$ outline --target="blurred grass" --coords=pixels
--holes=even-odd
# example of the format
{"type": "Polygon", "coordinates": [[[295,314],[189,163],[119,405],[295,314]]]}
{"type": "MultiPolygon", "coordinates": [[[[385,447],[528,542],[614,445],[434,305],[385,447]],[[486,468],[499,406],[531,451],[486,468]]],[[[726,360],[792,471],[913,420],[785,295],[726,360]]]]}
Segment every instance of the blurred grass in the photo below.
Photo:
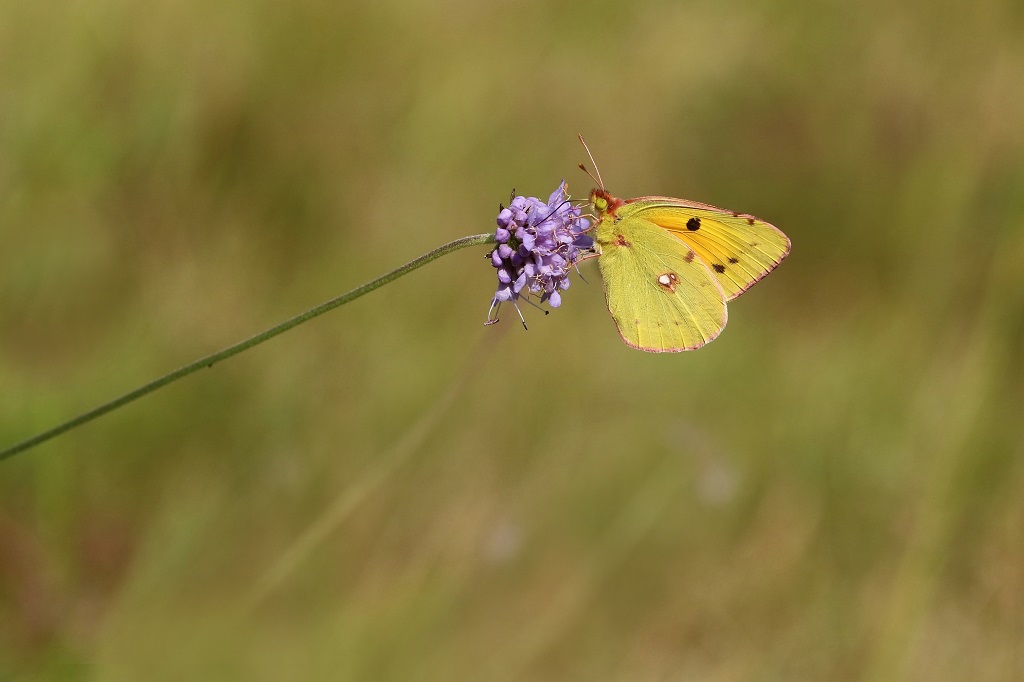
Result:
{"type": "Polygon", "coordinates": [[[494,279],[481,254],[458,253],[326,317],[3,465],[0,475],[0,679],[822,679],[1007,680],[1024,678],[1024,441],[1024,11],[1013,1],[881,3],[789,2],[490,3],[156,2],[81,0],[55,6],[14,1],[0,4],[0,443],[10,443],[364,281],[452,238],[487,230],[510,188],[544,197],[564,175],[578,197],[587,191],[574,134],[584,132],[615,195],[680,195],[764,216],[791,235],[795,251],[778,272],[733,304],[727,333],[698,354],[647,356],[622,346],[606,313],[592,262],[552,316],[481,329],[494,279]]]}

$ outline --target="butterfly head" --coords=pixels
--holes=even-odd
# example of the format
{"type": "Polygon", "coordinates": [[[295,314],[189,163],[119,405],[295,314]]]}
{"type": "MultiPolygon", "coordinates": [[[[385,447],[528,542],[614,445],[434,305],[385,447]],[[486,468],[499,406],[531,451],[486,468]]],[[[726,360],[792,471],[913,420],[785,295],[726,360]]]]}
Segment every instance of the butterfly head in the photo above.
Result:
{"type": "Polygon", "coordinates": [[[609,215],[614,216],[616,211],[624,202],[620,199],[613,196],[605,190],[601,188],[594,188],[590,194],[590,201],[596,211],[599,218],[609,215]]]}

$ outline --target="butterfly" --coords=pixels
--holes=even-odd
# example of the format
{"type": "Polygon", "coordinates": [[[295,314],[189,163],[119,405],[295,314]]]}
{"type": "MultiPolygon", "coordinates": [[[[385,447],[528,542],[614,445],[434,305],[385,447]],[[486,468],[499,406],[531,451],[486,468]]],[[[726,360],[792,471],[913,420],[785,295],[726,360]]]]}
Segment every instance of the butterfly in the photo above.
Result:
{"type": "Polygon", "coordinates": [[[727,302],[739,296],[780,264],[790,252],[790,239],[776,227],[756,217],[697,202],[668,197],[648,196],[622,200],[607,192],[595,165],[597,187],[589,193],[596,223],[592,230],[608,308],[623,340],[628,346],[650,352],[677,352],[697,349],[718,337],[727,322],[727,302]]]}

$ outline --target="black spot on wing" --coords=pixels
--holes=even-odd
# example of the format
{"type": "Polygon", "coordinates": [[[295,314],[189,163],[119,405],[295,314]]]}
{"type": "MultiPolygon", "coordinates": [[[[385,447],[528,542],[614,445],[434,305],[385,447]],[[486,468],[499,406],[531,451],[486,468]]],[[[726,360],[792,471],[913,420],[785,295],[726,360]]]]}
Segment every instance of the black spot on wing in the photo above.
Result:
{"type": "Polygon", "coordinates": [[[700,229],[700,222],[701,222],[699,217],[692,217],[687,221],[686,226],[689,231],[696,231],[700,229]]]}
{"type": "Polygon", "coordinates": [[[716,263],[712,265],[713,269],[718,273],[724,273],[725,269],[726,269],[724,265],[719,263],[716,263]]]}
{"type": "Polygon", "coordinates": [[[731,257],[727,259],[730,264],[734,264],[738,263],[738,259],[734,257],[731,257]]]}

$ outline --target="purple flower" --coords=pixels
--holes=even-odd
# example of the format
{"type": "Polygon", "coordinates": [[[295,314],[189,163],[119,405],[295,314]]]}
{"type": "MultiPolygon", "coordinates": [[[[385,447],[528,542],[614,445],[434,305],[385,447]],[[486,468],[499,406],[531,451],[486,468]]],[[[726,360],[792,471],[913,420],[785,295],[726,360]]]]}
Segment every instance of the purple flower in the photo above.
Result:
{"type": "Polygon", "coordinates": [[[586,252],[593,247],[593,239],[584,233],[590,228],[590,221],[581,216],[581,209],[570,204],[566,192],[566,182],[562,182],[545,203],[535,197],[515,196],[508,208],[502,208],[497,218],[496,240],[498,245],[489,256],[493,266],[497,269],[498,283],[486,324],[493,324],[499,320],[493,316],[502,301],[511,301],[523,319],[517,303],[521,296],[539,295],[541,303],[546,302],[554,309],[561,304],[560,291],[570,288],[569,272],[586,252]]]}

